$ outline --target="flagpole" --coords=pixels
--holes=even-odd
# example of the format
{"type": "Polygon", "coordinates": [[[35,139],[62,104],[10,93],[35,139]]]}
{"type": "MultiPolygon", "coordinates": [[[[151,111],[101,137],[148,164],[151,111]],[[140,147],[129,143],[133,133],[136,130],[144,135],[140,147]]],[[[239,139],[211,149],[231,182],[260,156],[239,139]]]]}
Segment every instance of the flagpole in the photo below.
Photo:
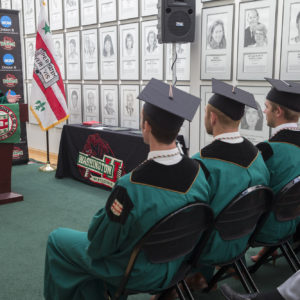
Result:
{"type": "Polygon", "coordinates": [[[47,129],[46,132],[46,140],[47,156],[47,160],[46,164],[40,167],[40,171],[47,172],[51,172],[56,170],[56,166],[55,165],[51,165],[50,163],[49,146],[49,134],[47,129]]]}

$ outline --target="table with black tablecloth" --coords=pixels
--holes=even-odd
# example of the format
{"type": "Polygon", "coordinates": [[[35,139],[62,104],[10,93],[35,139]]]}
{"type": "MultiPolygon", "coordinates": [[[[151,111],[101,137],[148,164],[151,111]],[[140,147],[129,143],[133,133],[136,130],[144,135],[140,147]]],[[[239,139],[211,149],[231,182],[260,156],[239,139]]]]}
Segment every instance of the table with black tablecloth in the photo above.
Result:
{"type": "MultiPolygon", "coordinates": [[[[101,129],[80,125],[65,125],[63,129],[60,144],[57,170],[56,173],[56,178],[71,177],[86,183],[97,186],[111,188],[119,177],[131,171],[146,159],[149,151],[149,146],[144,144],[142,136],[130,130],[124,131],[115,131],[107,129],[101,129]]],[[[179,140],[183,143],[183,137],[180,135],[179,140]]]]}

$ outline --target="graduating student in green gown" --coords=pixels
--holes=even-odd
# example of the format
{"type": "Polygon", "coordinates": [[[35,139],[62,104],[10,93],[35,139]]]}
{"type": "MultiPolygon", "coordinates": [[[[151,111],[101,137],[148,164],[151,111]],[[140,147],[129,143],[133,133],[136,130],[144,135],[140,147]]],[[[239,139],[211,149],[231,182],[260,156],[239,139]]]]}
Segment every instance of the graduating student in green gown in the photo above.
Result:
{"type": "Polygon", "coordinates": [[[19,101],[21,97],[20,95],[11,95],[11,90],[9,90],[6,96],[1,92],[3,91],[0,91],[0,104],[14,103],[19,101]]]}
{"type": "MultiPolygon", "coordinates": [[[[267,125],[273,128],[273,135],[269,140],[257,145],[262,154],[266,164],[270,172],[270,186],[276,195],[288,182],[300,175],[300,130],[297,124],[299,122],[300,110],[300,84],[293,82],[288,82],[272,79],[266,79],[271,83],[272,87],[266,98],[264,114],[266,115],[267,125]]],[[[296,226],[299,221],[295,220],[287,222],[278,222],[272,212],[257,238],[259,242],[274,243],[286,236],[295,232],[296,226]]],[[[258,255],[252,257],[252,261],[257,261],[264,252],[264,248],[258,255]]]]}
{"type": "MultiPolygon", "coordinates": [[[[147,161],[143,163],[130,173],[119,179],[107,200],[105,208],[100,209],[92,219],[88,232],[83,232],[62,228],[56,230],[50,234],[47,246],[46,255],[44,285],[44,293],[45,299],[53,300],[80,299],[92,300],[105,299],[106,288],[112,293],[119,284],[128,262],[133,247],[149,229],[161,219],[172,212],[192,202],[201,201],[207,201],[209,188],[203,171],[200,165],[190,158],[181,155],[175,144],[175,139],[185,118],[191,120],[199,105],[200,100],[173,87],[173,97],[169,97],[169,86],[153,78],[138,97],[145,102],[141,116],[141,124],[144,141],[151,146],[147,161]]],[[[153,264],[146,260],[142,252],[138,258],[127,286],[130,289],[147,290],[152,289],[159,290],[166,287],[182,262],[182,258],[163,264],[153,264]]]]}
{"type": "MultiPolygon", "coordinates": [[[[238,130],[241,119],[244,114],[245,105],[250,106],[257,109],[255,100],[252,94],[224,83],[213,78],[212,83],[213,95],[210,99],[206,108],[205,117],[205,125],[207,133],[213,135],[214,141],[205,147],[198,153],[193,158],[201,164],[206,172],[206,176],[210,186],[209,203],[215,214],[215,217],[228,205],[235,196],[249,187],[257,185],[268,185],[269,181],[269,173],[261,155],[256,147],[249,141],[241,136],[238,130]]],[[[201,268],[200,272],[207,280],[211,279],[214,269],[212,266],[216,263],[226,261],[232,259],[246,247],[248,237],[232,241],[224,241],[216,231],[214,231],[201,257],[201,262],[205,267],[201,268]]],[[[193,278],[201,278],[200,274],[196,274],[193,278]]]]}

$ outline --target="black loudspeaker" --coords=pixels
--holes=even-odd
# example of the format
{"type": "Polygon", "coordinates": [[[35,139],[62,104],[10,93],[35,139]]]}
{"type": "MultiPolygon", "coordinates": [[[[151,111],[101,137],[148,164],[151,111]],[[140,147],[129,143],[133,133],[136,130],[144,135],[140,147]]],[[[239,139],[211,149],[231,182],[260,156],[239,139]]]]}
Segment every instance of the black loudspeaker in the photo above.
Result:
{"type": "Polygon", "coordinates": [[[158,39],[159,43],[186,43],[194,41],[195,33],[195,0],[158,0],[158,39]]]}

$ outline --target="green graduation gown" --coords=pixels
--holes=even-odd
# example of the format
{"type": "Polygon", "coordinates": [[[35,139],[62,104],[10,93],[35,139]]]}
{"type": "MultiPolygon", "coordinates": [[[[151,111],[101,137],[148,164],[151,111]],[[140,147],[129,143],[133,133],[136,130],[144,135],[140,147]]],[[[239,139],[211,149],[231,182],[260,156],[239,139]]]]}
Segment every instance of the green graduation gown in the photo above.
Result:
{"type": "MultiPolygon", "coordinates": [[[[270,173],[270,186],[276,195],[285,185],[296,177],[300,175],[300,131],[289,130],[285,129],[280,131],[267,141],[257,145],[262,154],[270,173]]],[[[257,237],[257,240],[261,242],[274,243],[286,236],[295,232],[297,223],[299,223],[299,220],[295,220],[287,222],[278,222],[272,212],[264,225],[260,233],[257,237]]]]}
{"type": "MultiPolygon", "coordinates": [[[[67,229],[60,228],[50,234],[47,246],[45,267],[44,290],[45,299],[54,300],[104,299],[105,287],[113,292],[120,282],[132,250],[137,241],[156,223],[165,216],[189,203],[197,201],[207,201],[209,187],[200,165],[185,156],[178,164],[166,166],[153,161],[149,161],[140,166],[132,172],[119,179],[109,197],[105,208],[99,210],[92,220],[88,233],[67,229]]],[[[159,290],[167,286],[181,263],[181,258],[166,264],[153,264],[146,260],[142,252],[137,260],[133,271],[126,288],[131,289],[145,290],[154,289],[159,290]]]]}
{"type": "MultiPolygon", "coordinates": [[[[259,184],[268,185],[269,181],[269,173],[261,155],[256,147],[246,139],[240,143],[232,144],[217,140],[202,149],[200,153],[196,154],[193,158],[203,165],[210,188],[209,203],[216,217],[234,197],[247,188],[259,184]]],[[[232,241],[223,241],[217,231],[214,230],[201,257],[201,264],[209,266],[232,259],[244,249],[248,241],[248,237],[232,241]]],[[[213,268],[208,268],[200,270],[208,281],[213,274],[213,268]]]]}

